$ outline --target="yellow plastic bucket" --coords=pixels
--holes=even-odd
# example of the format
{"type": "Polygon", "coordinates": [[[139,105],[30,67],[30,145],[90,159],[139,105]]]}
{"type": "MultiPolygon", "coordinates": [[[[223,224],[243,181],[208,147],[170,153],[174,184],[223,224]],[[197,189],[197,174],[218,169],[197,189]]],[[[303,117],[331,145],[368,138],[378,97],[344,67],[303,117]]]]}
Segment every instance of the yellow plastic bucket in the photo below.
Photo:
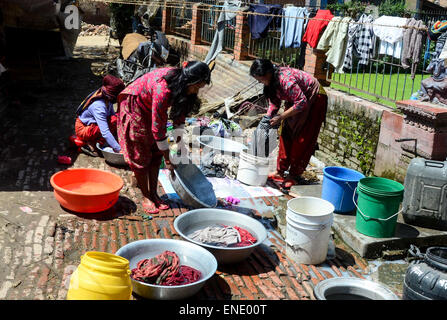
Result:
{"type": "Polygon", "coordinates": [[[129,261],[122,257],[113,254],[102,252],[90,251],[81,256],[81,262],[71,276],[69,288],[67,295],[67,300],[130,300],[132,292],[132,288],[130,276],[129,261]]]}

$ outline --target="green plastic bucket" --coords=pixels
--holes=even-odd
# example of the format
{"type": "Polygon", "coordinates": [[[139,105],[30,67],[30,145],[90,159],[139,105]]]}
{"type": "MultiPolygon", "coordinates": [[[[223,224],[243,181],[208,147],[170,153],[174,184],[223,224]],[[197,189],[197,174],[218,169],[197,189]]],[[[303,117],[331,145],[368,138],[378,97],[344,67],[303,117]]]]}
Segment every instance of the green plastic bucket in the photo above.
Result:
{"type": "Polygon", "coordinates": [[[358,198],[356,217],[356,230],[365,235],[377,238],[386,238],[394,236],[400,205],[403,199],[404,186],[400,183],[389,179],[378,177],[367,177],[359,180],[356,190],[358,198]]]}

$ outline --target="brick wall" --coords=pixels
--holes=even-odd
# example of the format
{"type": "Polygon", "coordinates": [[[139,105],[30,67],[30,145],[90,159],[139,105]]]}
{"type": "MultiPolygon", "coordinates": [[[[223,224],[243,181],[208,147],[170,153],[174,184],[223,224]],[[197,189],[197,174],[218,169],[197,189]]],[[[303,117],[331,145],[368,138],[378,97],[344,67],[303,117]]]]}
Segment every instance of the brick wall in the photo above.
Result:
{"type": "Polygon", "coordinates": [[[380,124],[382,114],[385,108],[370,102],[364,101],[356,101],[355,97],[325,87],[328,97],[328,110],[326,118],[326,124],[323,126],[318,139],[319,147],[315,155],[327,165],[343,166],[357,170],[367,175],[372,174],[374,170],[376,149],[379,140],[380,124]]]}

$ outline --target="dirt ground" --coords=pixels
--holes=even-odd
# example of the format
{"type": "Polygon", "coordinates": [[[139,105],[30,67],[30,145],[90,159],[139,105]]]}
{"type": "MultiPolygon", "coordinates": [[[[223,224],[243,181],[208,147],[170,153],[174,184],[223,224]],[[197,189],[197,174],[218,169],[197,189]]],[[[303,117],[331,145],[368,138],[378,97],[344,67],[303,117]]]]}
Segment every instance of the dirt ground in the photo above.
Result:
{"type": "MultiPolygon", "coordinates": [[[[15,98],[19,103],[10,105],[3,111],[0,129],[0,140],[2,147],[0,153],[0,223],[3,232],[0,232],[0,254],[8,260],[11,252],[21,252],[29,227],[32,223],[41,219],[42,215],[48,216],[48,220],[56,220],[60,215],[62,210],[54,198],[50,180],[53,174],[68,167],[57,162],[57,156],[62,155],[70,156],[77,167],[90,167],[101,164],[104,159],[92,159],[82,154],[78,154],[76,150],[70,147],[68,137],[74,133],[74,113],[76,108],[86,95],[101,85],[102,78],[99,73],[105,64],[115,58],[119,50],[112,44],[106,52],[107,37],[80,37],[73,59],[67,60],[42,60],[42,74],[32,80],[20,81],[15,98]],[[29,207],[33,212],[23,212],[21,208],[29,207]]],[[[11,268],[0,268],[0,278],[11,277],[11,268]]],[[[19,277],[14,277],[15,284],[24,281],[19,277]]]]}

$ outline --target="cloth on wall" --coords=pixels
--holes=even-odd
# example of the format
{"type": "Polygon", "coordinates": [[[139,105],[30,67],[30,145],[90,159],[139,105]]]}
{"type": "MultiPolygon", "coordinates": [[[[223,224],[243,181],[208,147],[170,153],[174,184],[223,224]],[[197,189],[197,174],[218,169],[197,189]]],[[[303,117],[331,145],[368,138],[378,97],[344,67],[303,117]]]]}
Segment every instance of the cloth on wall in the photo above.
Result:
{"type": "MultiPolygon", "coordinates": [[[[444,35],[441,40],[441,37],[439,37],[447,32],[447,20],[442,20],[444,21],[437,21],[430,29],[432,34],[431,37],[429,32],[429,34],[430,38],[434,38],[438,41],[445,39],[444,35]]],[[[443,45],[442,49],[439,53],[437,52],[438,59],[443,60],[447,60],[447,40],[443,45]]],[[[437,48],[439,47],[441,46],[437,46],[437,48]]]]}
{"type": "Polygon", "coordinates": [[[411,65],[411,76],[414,80],[417,66],[420,60],[425,33],[423,29],[427,28],[422,20],[417,20],[412,18],[407,20],[406,27],[409,27],[404,30],[403,37],[403,48],[402,61],[401,61],[403,68],[409,68],[411,65]]]}
{"type": "Polygon", "coordinates": [[[401,59],[402,50],[403,28],[406,24],[408,19],[406,18],[387,16],[382,16],[373,21],[373,32],[380,40],[379,50],[379,54],[383,54],[393,56],[394,58],[401,59]]]}
{"type": "Polygon", "coordinates": [[[326,51],[326,55],[327,57],[326,61],[334,66],[335,72],[339,73],[343,73],[343,64],[346,50],[348,33],[348,25],[353,19],[349,17],[340,18],[342,17],[334,17],[329,23],[326,29],[322,35],[316,49],[326,51]]]}
{"type": "Polygon", "coordinates": [[[241,8],[242,2],[239,0],[225,0],[223,7],[218,19],[217,28],[214,38],[204,62],[208,64],[216,58],[218,54],[222,51],[223,47],[224,34],[226,22],[231,20],[236,17],[238,11],[244,11],[248,9],[248,7],[244,8],[241,8]]]}
{"type": "Polygon", "coordinates": [[[302,38],[307,25],[309,15],[309,11],[304,7],[299,7],[291,6],[283,9],[283,17],[281,23],[281,27],[280,48],[299,48],[301,45],[302,38]]]}
{"type": "Polygon", "coordinates": [[[443,51],[447,42],[447,31],[439,35],[436,39],[435,51],[431,53],[431,59],[429,64],[426,69],[426,71],[432,74],[432,78],[436,81],[443,81],[447,75],[444,60],[440,58],[443,51]]]}
{"type": "Polygon", "coordinates": [[[343,66],[343,68],[348,69],[352,68],[353,55],[360,58],[359,63],[363,65],[367,65],[371,56],[373,52],[374,46],[374,36],[371,23],[375,19],[370,15],[363,14],[356,23],[352,22],[349,24],[348,31],[348,38],[345,56],[343,66]]]}
{"type": "Polygon", "coordinates": [[[309,21],[305,32],[302,41],[308,43],[313,49],[317,46],[319,38],[322,33],[323,29],[326,28],[332,18],[334,17],[330,10],[325,10],[319,9],[316,14],[314,18],[309,21]]]}
{"type": "MultiPolygon", "coordinates": [[[[279,27],[281,22],[281,17],[266,16],[260,15],[248,14],[248,23],[250,30],[252,39],[258,39],[267,37],[269,26],[273,24],[279,27]]],[[[250,4],[249,8],[249,12],[264,14],[278,15],[282,15],[282,5],[276,5],[250,4]]]]}
{"type": "Polygon", "coordinates": [[[430,40],[435,41],[445,32],[447,31],[447,20],[445,20],[439,21],[439,20],[433,24],[428,30],[428,36],[430,40]]]}

